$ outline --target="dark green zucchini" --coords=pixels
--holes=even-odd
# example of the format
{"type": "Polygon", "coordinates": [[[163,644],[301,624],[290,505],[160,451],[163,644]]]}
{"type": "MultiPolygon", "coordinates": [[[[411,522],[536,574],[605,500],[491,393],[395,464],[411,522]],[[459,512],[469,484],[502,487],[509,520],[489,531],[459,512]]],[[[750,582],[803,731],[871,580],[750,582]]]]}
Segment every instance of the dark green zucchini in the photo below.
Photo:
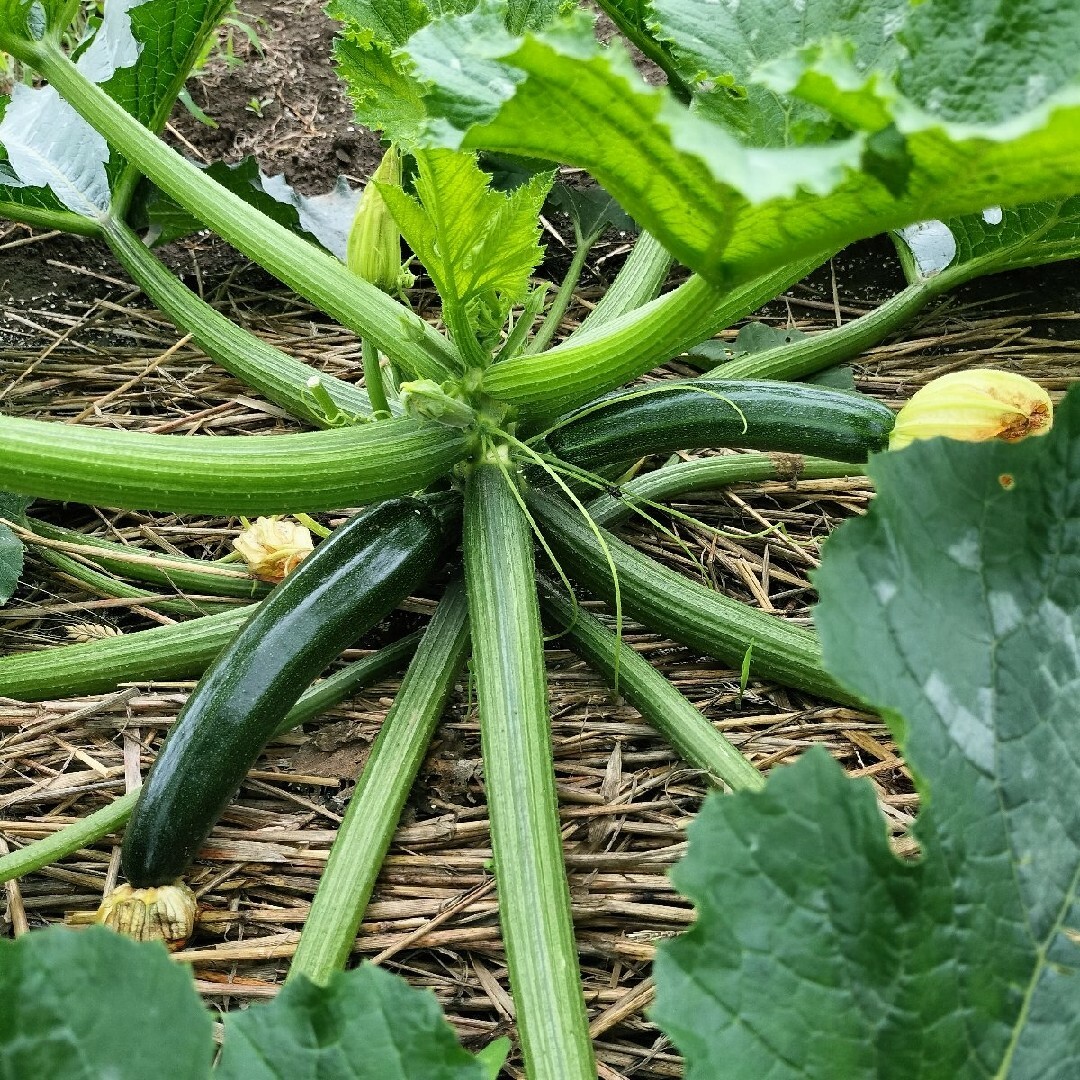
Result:
{"type": "Polygon", "coordinates": [[[864,395],[812,385],[765,381],[702,379],[670,382],[619,392],[570,414],[546,438],[555,454],[573,464],[590,468],[638,458],[655,453],[711,447],[732,447],[817,456],[848,462],[865,462],[870,453],[885,449],[895,416],[887,407],[864,395]]]}
{"type": "Polygon", "coordinates": [[[336,656],[375,624],[431,573],[443,548],[445,534],[436,511],[416,499],[406,498],[379,503],[341,526],[276,588],[210,667],[190,697],[147,777],[124,837],[121,860],[126,878],[137,888],[170,884],[183,873],[263,748],[305,689],[336,656]]]}

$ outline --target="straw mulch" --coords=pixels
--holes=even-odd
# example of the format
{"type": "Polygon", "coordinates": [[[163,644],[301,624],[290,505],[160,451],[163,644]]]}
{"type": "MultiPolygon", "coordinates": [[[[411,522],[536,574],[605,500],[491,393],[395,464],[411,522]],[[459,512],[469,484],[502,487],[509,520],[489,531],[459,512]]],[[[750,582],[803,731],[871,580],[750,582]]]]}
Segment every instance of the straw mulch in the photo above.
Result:
{"type": "MultiPolygon", "coordinates": [[[[679,1056],[644,1016],[652,996],[650,965],[657,943],[686,929],[694,913],[668,882],[667,871],[686,851],[685,830],[707,792],[704,783],[637,715],[556,641],[548,653],[556,767],[583,976],[603,1078],[680,1076],[679,1056]]],[[[282,981],[350,790],[396,689],[387,682],[269,747],[206,846],[191,878],[205,909],[195,939],[175,959],[193,966],[198,988],[212,1007],[226,1011],[275,994],[282,981]]],[[[369,958],[435,992],[466,1043],[474,1048],[513,1030],[514,1020],[497,920],[476,713],[462,682],[415,788],[355,946],[355,959],[369,958]]],[[[292,427],[282,412],[230,379],[129,290],[103,281],[97,299],[52,309],[8,309],[0,322],[0,409],[22,415],[148,431],[263,434],[292,427]]],[[[133,685],[99,697],[27,705],[0,699],[0,852],[43,836],[90,812],[138,781],[192,684],[133,685]]],[[[838,520],[863,511],[872,492],[865,480],[749,485],[686,498],[677,505],[703,524],[669,523],[676,540],[639,521],[623,528],[644,551],[749,603],[807,623],[821,542],[838,520]]],[[[790,761],[815,742],[824,745],[851,773],[874,784],[898,851],[908,853],[917,796],[887,730],[877,717],[755,682],[740,696],[738,673],[630,625],[625,635],[764,771],[790,761]]],[[[894,406],[933,374],[975,364],[1009,365],[1062,390],[1077,363],[1076,314],[1030,289],[1042,277],[1017,274],[952,299],[918,322],[904,341],[879,346],[858,360],[858,386],[894,406]]],[[[145,606],[90,595],[32,553],[18,597],[0,612],[0,653],[61,645],[74,633],[130,631],[170,618],[145,606]]],[[[119,850],[114,838],[9,886],[0,911],[0,934],[18,934],[53,922],[84,923],[117,878],[119,850]]],[[[217,293],[214,302],[295,355],[342,378],[360,378],[357,341],[286,294],[243,284],[243,278],[217,293]]],[[[237,522],[39,504],[36,513],[147,549],[217,557],[226,552],[237,522]]],[[[773,317],[817,330],[866,310],[856,287],[833,292],[828,276],[769,309],[773,317]]],[[[585,288],[576,317],[597,296],[585,288]]],[[[430,596],[407,606],[430,610],[430,596]]]]}

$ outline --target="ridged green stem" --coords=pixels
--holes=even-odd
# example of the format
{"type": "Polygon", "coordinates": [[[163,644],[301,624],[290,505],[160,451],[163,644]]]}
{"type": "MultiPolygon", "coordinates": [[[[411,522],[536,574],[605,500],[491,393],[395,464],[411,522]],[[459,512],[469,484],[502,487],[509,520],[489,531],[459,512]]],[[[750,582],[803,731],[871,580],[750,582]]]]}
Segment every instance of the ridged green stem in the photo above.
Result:
{"type": "Polygon", "coordinates": [[[599,302],[567,340],[580,341],[600,330],[605,325],[655,299],[658,295],[675,261],[660,242],[649,233],[642,232],[618,274],[599,302]]]}
{"type": "Polygon", "coordinates": [[[391,414],[383,379],[378,349],[367,339],[361,339],[362,360],[365,385],[370,402],[371,411],[383,419],[391,414]]]}
{"type": "Polygon", "coordinates": [[[468,609],[463,584],[459,579],[448,588],[424,635],[367,760],[338,831],[289,971],[288,979],[302,975],[321,986],[344,968],[403,808],[421,766],[443,710],[464,663],[468,646],[468,609]]]}
{"type": "MultiPolygon", "coordinates": [[[[139,794],[137,789],[122,796],[83,819],[25,847],[0,857],[0,884],[32,872],[86,847],[120,828],[129,819],[139,794]]],[[[336,672],[317,683],[303,695],[285,719],[275,735],[280,735],[334,706],[353,692],[378,682],[397,671],[405,664],[420,640],[422,634],[416,633],[388,646],[336,672]]]]}
{"type": "Polygon", "coordinates": [[[490,368],[484,377],[484,389],[493,396],[516,406],[529,424],[541,424],[647,372],[752,311],[803,277],[822,261],[822,257],[781,268],[726,293],[696,275],[668,294],[603,325],[601,332],[572,339],[544,353],[509,359],[490,368]]]}
{"type": "Polygon", "coordinates": [[[539,353],[547,348],[560,326],[578,283],[588,255],[599,234],[584,238],[579,236],[573,258],[539,329],[524,351],[527,355],[539,353]]]}
{"type": "Polygon", "coordinates": [[[54,211],[14,202],[0,201],[0,219],[23,223],[36,229],[61,231],[67,233],[92,237],[99,236],[101,230],[98,222],[69,211],[54,211]]]}
{"type": "Polygon", "coordinates": [[[466,491],[463,546],[473,644],[473,667],[477,682],[483,758],[502,928],[526,1072],[531,1080],[597,1080],[583,995],[563,857],[554,775],[543,646],[535,584],[532,537],[528,521],[509,486],[511,481],[496,464],[481,464],[472,473],[466,491]]]}
{"type": "Polygon", "coordinates": [[[897,241],[898,255],[909,285],[869,313],[840,326],[780,347],[741,357],[715,367],[708,373],[710,377],[763,379],[799,379],[857,356],[897,331],[933,300],[970,280],[1019,266],[1045,263],[1077,256],[1078,246],[1074,243],[1048,247],[1041,245],[1041,239],[1058,221],[1057,215],[1051,215],[1041,228],[1025,235],[1014,243],[982,256],[962,259],[930,277],[921,277],[907,244],[897,241]]]}
{"type": "Polygon", "coordinates": [[[210,572],[215,564],[179,555],[158,555],[148,549],[116,543],[34,518],[28,517],[25,524],[33,533],[44,538],[93,549],[94,554],[85,555],[107,570],[124,577],[172,588],[180,592],[202,595],[251,599],[266,595],[272,586],[250,576],[237,566],[218,567],[230,573],[222,574],[210,572]]]}
{"type": "Polygon", "coordinates": [[[105,224],[104,236],[111,250],[135,282],[162,312],[182,330],[190,334],[201,348],[228,372],[292,414],[318,427],[329,426],[324,412],[316,403],[307,387],[308,379],[316,375],[339,409],[348,414],[371,416],[372,405],[365,391],[333,376],[320,373],[238,326],[200,298],[170,273],[131,230],[121,222],[111,221],[105,224]]]}
{"type": "Polygon", "coordinates": [[[273,221],[218,184],[168,146],[83,75],[53,41],[46,39],[34,47],[28,62],[50,81],[63,98],[118,151],[164,192],[242,252],[349,329],[372,340],[379,349],[415,376],[445,380],[461,367],[456,353],[449,342],[411,311],[350,271],[334,258],[273,221]]]}
{"type": "Polygon", "coordinates": [[[245,607],[175,624],[89,642],[0,657],[0,696],[25,701],[37,701],[113,691],[122,682],[185,679],[199,676],[253,612],[254,606],[245,607]]]}
{"type": "Polygon", "coordinates": [[[0,490],[40,497],[130,509],[233,515],[309,512],[355,506],[423,488],[442,476],[467,452],[468,439],[461,431],[404,418],[327,431],[264,437],[158,435],[0,416],[0,490]]]}
{"type": "MultiPolygon", "coordinates": [[[[648,626],[721,661],[738,672],[751,646],[750,671],[755,675],[838,702],[858,704],[824,671],[818,637],[811,631],[730,598],[665,567],[605,531],[604,538],[617,571],[623,611],[648,626]]],[[[529,506],[561,563],[572,576],[609,603],[615,600],[614,584],[607,556],[587,523],[572,506],[546,492],[531,490],[528,495],[529,506]]]]}
{"type": "Polygon", "coordinates": [[[237,611],[238,605],[234,603],[166,597],[154,592],[132,586],[116,578],[97,571],[58,551],[42,549],[43,558],[64,573],[106,596],[147,601],[147,606],[159,612],[201,616],[223,611],[237,611]]]}
{"type": "Polygon", "coordinates": [[[864,475],[864,468],[858,465],[790,454],[745,453],[675,462],[637,477],[619,486],[619,496],[604,493],[588,504],[587,508],[596,524],[612,525],[630,516],[636,504],[645,504],[694,491],[709,490],[732,484],[776,480],[788,481],[826,479],[864,475]]]}
{"type": "Polygon", "coordinates": [[[735,790],[758,790],[764,786],[764,778],[728,740],[666,679],[641,655],[621,641],[590,614],[572,604],[564,589],[541,576],[539,591],[542,611],[560,628],[565,628],[564,641],[614,687],[617,667],[618,690],[672,745],[685,760],[735,790]]]}
{"type": "Polygon", "coordinates": [[[961,280],[950,280],[946,271],[936,277],[910,285],[867,314],[840,326],[775,348],[742,356],[712,368],[708,373],[709,378],[730,378],[795,380],[815,373],[857,356],[880,342],[904,325],[929,303],[961,280]]]}

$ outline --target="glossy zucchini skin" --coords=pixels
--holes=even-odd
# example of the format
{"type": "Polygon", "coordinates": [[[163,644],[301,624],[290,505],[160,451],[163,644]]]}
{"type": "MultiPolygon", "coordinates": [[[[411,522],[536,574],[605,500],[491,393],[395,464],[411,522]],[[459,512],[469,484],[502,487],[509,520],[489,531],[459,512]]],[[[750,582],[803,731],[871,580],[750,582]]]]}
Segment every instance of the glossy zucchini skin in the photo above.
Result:
{"type": "Polygon", "coordinates": [[[206,672],[186,703],[149,773],[125,833],[122,851],[123,872],[135,888],[169,884],[182,875],[257,757],[301,694],[335,657],[380,620],[435,568],[446,540],[438,514],[428,505],[410,497],[378,503],[340,527],[273,591],[206,672]]]}
{"type": "Polygon", "coordinates": [[[571,415],[546,438],[550,447],[559,456],[572,464],[592,468],[672,450],[729,447],[809,455],[847,462],[865,463],[870,453],[885,449],[894,423],[894,413],[881,403],[860,394],[811,385],[770,381],[696,379],[655,384],[644,394],[639,388],[614,394],[571,415]]]}

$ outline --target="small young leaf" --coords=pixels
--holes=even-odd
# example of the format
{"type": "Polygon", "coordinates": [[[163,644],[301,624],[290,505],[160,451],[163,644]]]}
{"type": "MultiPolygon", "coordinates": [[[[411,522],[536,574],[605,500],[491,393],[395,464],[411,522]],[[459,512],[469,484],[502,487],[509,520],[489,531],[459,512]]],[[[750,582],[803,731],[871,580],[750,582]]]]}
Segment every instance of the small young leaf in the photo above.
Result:
{"type": "Polygon", "coordinates": [[[485,336],[501,330],[511,306],[523,300],[528,290],[529,275],[541,259],[538,216],[551,183],[551,173],[539,174],[507,194],[490,189],[488,175],[479,168],[474,155],[443,150],[417,152],[416,158],[419,172],[415,183],[416,199],[395,188],[385,187],[382,192],[405,238],[426,269],[445,304],[465,309],[472,324],[485,336]]]}
{"type": "Polygon", "coordinates": [[[16,941],[0,940],[0,1077],[58,1080],[145,1080],[149,1077],[168,1076],[169,1080],[209,1080],[213,1048],[210,1017],[199,1000],[188,969],[171,961],[163,947],[136,943],[101,927],[78,931],[56,928],[30,933],[16,941]]]}
{"type": "Polygon", "coordinates": [[[925,798],[915,830],[923,855],[917,863],[895,859],[869,783],[849,781],[822,750],[773,775],[762,793],[711,800],[691,830],[691,852],[674,877],[699,910],[695,929],[660,952],[656,1017],[687,1057],[689,1080],[731,1076],[896,1078],[1071,1077],[1080,1073],[1080,954],[1074,930],[1080,922],[1080,826],[1077,692],[1080,682],[1080,393],[1074,390],[1058,410],[1051,433],[1010,445],[934,440],[872,459],[869,469],[878,493],[866,517],[845,523],[829,541],[816,583],[822,598],[816,614],[830,671],[888,718],[925,798]]]}
{"type": "Polygon", "coordinates": [[[431,992],[412,989],[405,980],[369,964],[345,973],[335,975],[327,986],[317,986],[303,977],[288,983],[271,1003],[227,1015],[224,1047],[215,1076],[218,1080],[486,1080],[483,1064],[462,1048],[431,992]]]}

